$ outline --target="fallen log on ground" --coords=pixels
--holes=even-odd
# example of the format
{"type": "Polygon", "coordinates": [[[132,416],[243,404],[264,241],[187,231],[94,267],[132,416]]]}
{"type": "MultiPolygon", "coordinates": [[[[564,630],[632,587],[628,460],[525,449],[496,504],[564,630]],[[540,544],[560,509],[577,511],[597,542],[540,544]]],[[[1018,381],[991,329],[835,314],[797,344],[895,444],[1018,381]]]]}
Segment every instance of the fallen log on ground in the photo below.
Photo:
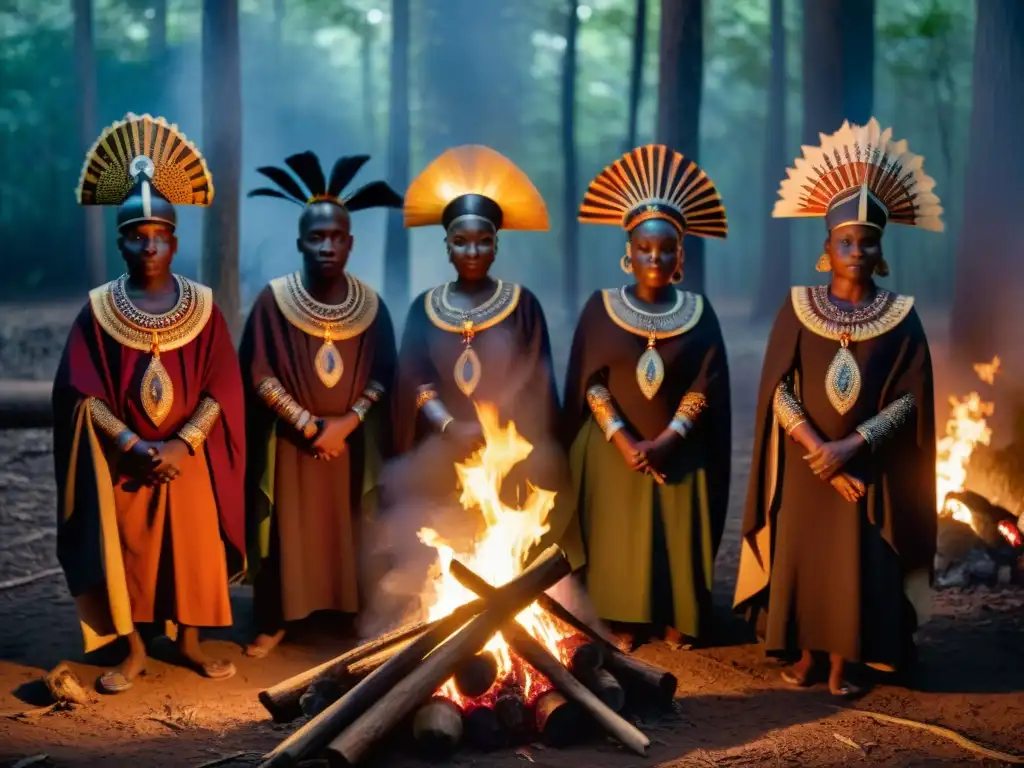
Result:
{"type": "Polygon", "coordinates": [[[51,399],[53,382],[47,381],[0,379],[0,430],[28,429],[33,428],[49,428],[53,426],[53,417],[51,399]]]}

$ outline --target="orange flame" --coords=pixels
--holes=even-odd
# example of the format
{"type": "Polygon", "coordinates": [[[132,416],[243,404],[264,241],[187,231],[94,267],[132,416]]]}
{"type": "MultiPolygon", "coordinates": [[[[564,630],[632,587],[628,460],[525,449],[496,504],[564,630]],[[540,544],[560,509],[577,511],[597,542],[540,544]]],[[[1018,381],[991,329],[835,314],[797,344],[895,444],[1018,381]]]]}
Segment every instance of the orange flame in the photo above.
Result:
{"type": "MultiPolygon", "coordinates": [[[[432,528],[421,528],[417,535],[423,543],[437,550],[438,562],[432,580],[427,586],[428,620],[434,621],[477,597],[457,581],[448,571],[454,557],[494,587],[510,581],[522,572],[526,556],[550,528],[547,519],[554,506],[555,493],[528,485],[526,498],[520,507],[508,507],[500,498],[501,485],[513,467],[528,457],[534,447],[517,432],[513,422],[500,426],[497,410],[493,405],[482,404],[477,409],[485,444],[464,462],[455,465],[462,491],[460,503],[466,510],[480,512],[486,524],[482,535],[467,548],[457,550],[432,528]]],[[[534,602],[517,615],[517,621],[536,639],[565,664],[566,656],[560,641],[566,636],[553,619],[534,602]]],[[[524,664],[517,670],[507,643],[499,632],[484,647],[497,659],[498,671],[496,686],[513,678],[519,670],[525,698],[531,699],[546,682],[524,664]]],[[[456,687],[453,679],[449,679],[439,692],[461,706],[467,703],[456,687]]]]}
{"type": "MultiPolygon", "coordinates": [[[[973,516],[966,506],[955,500],[946,501],[946,494],[963,490],[971,457],[978,444],[989,445],[992,432],[986,420],[994,414],[994,403],[983,400],[978,392],[972,392],[963,398],[950,397],[951,412],[946,425],[946,435],[937,442],[937,501],[939,513],[948,513],[956,520],[973,525],[973,516]]],[[[997,355],[991,362],[974,364],[974,370],[982,381],[991,385],[1000,367],[1000,360],[997,355]]]]}

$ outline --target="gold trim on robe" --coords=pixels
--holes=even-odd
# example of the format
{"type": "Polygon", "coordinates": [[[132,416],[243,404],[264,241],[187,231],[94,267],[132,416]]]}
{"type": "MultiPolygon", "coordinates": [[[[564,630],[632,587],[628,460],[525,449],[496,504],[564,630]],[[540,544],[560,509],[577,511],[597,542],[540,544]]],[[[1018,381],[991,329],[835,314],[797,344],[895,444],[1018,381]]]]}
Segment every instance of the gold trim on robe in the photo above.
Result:
{"type": "Polygon", "coordinates": [[[269,283],[279,310],[290,324],[313,337],[335,341],[345,340],[358,336],[367,330],[376,318],[379,307],[379,298],[375,291],[358,279],[347,273],[348,293],[345,301],[338,305],[327,305],[313,299],[302,284],[300,272],[272,279],[269,283]]]}
{"type": "Polygon", "coordinates": [[[517,307],[521,296],[521,287],[517,284],[497,280],[497,286],[492,297],[477,307],[467,310],[461,310],[452,306],[448,300],[451,283],[447,283],[429,290],[425,297],[425,311],[433,325],[442,330],[452,333],[464,334],[467,322],[471,322],[474,333],[488,329],[500,323],[508,317],[517,307]]]}
{"type": "Polygon", "coordinates": [[[676,304],[666,313],[653,313],[638,308],[629,298],[625,286],[617,289],[603,289],[602,295],[606,311],[610,319],[621,328],[629,332],[647,339],[653,334],[656,340],[666,339],[681,335],[693,329],[701,318],[704,306],[703,297],[698,294],[677,290],[676,304]]]}
{"type": "Polygon", "coordinates": [[[799,286],[791,288],[791,300],[797,318],[805,328],[822,337],[839,342],[845,335],[849,342],[860,342],[876,338],[894,329],[908,316],[914,305],[914,298],[879,289],[874,300],[867,306],[851,311],[843,311],[828,299],[828,285],[811,286],[799,286]]]}

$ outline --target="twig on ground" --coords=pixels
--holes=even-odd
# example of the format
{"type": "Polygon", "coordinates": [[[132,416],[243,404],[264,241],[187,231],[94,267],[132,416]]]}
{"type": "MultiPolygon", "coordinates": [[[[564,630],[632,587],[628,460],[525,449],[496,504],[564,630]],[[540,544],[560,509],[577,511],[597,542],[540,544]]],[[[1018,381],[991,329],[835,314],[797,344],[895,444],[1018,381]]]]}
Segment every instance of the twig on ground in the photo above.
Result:
{"type": "Polygon", "coordinates": [[[0,717],[7,719],[29,719],[42,716],[61,708],[61,703],[56,703],[46,706],[22,711],[5,713],[0,713],[0,717]]]}
{"type": "Polygon", "coordinates": [[[240,761],[248,761],[262,759],[263,753],[247,751],[243,751],[228,755],[222,756],[212,760],[201,763],[195,768],[211,768],[233,762],[240,761]]]}
{"type": "Polygon", "coordinates": [[[24,576],[10,579],[0,582],[0,591],[23,586],[48,577],[63,573],[62,567],[55,567],[24,576]]]}

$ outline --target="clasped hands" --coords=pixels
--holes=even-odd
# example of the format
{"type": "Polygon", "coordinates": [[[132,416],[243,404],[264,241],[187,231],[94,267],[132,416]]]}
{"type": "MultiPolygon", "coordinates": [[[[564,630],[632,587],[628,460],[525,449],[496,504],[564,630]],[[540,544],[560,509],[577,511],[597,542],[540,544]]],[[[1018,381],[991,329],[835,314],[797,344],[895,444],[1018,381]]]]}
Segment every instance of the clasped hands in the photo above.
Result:
{"type": "Polygon", "coordinates": [[[842,497],[852,503],[857,501],[866,493],[865,484],[860,480],[840,470],[860,451],[864,444],[864,438],[856,431],[852,435],[837,441],[820,443],[804,457],[813,472],[820,478],[829,482],[842,497]]]}
{"type": "Polygon", "coordinates": [[[665,464],[677,438],[674,432],[664,434],[653,440],[637,441],[623,429],[619,429],[612,437],[613,442],[622,455],[626,464],[631,470],[641,472],[650,476],[659,484],[665,484],[665,464]]]}
{"type": "Polygon", "coordinates": [[[126,469],[129,474],[148,485],[160,485],[168,483],[179,475],[184,461],[190,454],[190,449],[184,441],[177,437],[166,441],[137,441],[125,455],[126,469]]]}
{"type": "Polygon", "coordinates": [[[345,449],[348,437],[357,429],[361,423],[357,414],[352,410],[339,417],[327,417],[322,419],[322,428],[310,438],[310,449],[316,459],[328,461],[338,457],[345,449]]]}

